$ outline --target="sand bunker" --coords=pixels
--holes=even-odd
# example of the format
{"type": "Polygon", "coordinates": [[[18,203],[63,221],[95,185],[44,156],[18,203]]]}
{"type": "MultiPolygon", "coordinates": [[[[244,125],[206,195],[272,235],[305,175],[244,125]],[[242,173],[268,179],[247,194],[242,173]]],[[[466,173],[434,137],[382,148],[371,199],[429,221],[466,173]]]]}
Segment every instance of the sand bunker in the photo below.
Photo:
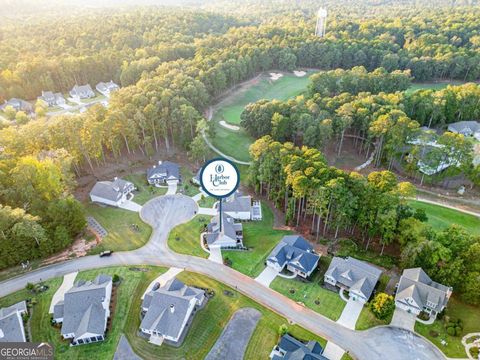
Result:
{"type": "Polygon", "coordinates": [[[297,71],[295,70],[294,72],[295,76],[300,77],[302,77],[306,75],[306,72],[304,71],[297,71]]]}
{"type": "Polygon", "coordinates": [[[238,131],[240,129],[239,126],[229,124],[223,120],[219,121],[220,125],[226,128],[234,131],[238,131]]]}
{"type": "Polygon", "coordinates": [[[281,73],[269,73],[271,81],[275,81],[281,78],[284,75],[281,73]]]}

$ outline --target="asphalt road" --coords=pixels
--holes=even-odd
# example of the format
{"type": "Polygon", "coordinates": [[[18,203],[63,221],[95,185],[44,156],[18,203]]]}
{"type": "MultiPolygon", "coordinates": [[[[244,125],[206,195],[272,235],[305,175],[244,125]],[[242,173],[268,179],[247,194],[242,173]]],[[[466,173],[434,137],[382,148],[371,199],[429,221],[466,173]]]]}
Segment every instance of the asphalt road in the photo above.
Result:
{"type": "Polygon", "coordinates": [[[196,204],[191,198],[181,195],[160,196],[146,203],[140,213],[141,219],[151,225],[153,229],[150,241],[143,247],[135,251],[115,253],[109,257],[89,256],[48,266],[0,283],[0,297],[21,289],[29,282],[33,283],[64,275],[73,271],[80,271],[94,268],[125,265],[145,265],[173,266],[206,275],[239,290],[239,291],[297,324],[335,343],[360,360],[388,359],[393,360],[422,360],[445,359],[444,355],[431,343],[413,333],[393,327],[379,327],[360,332],[348,329],[268,288],[249,277],[221,264],[215,263],[201,258],[173,253],[167,246],[168,235],[172,228],[193,218],[198,208],[196,204]]]}

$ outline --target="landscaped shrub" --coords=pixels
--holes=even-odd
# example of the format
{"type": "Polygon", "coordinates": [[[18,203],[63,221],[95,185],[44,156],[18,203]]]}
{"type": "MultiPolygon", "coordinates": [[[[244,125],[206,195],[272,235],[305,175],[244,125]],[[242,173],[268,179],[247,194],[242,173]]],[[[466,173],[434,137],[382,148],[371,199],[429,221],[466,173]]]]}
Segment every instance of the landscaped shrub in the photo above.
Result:
{"type": "Polygon", "coordinates": [[[288,330],[288,326],[285,324],[283,324],[279,326],[278,333],[281,337],[282,336],[286,334],[287,334],[288,330]]]}
{"type": "Polygon", "coordinates": [[[474,347],[470,348],[470,353],[473,358],[477,358],[479,357],[480,349],[477,347],[474,347]]]}
{"type": "Polygon", "coordinates": [[[118,283],[120,280],[120,278],[118,274],[114,274],[112,278],[112,282],[114,283],[118,283]]]}
{"type": "Polygon", "coordinates": [[[439,335],[439,333],[437,331],[431,330],[430,329],[429,334],[430,336],[434,338],[438,337],[439,335]]]}
{"type": "Polygon", "coordinates": [[[381,292],[376,294],[373,300],[371,301],[369,306],[374,315],[379,319],[384,320],[388,318],[392,315],[395,308],[395,305],[393,296],[381,292]]]}
{"type": "Polygon", "coordinates": [[[463,328],[463,324],[461,320],[462,319],[457,319],[446,317],[445,318],[445,326],[447,333],[448,334],[452,336],[460,336],[462,332],[463,328]]]}

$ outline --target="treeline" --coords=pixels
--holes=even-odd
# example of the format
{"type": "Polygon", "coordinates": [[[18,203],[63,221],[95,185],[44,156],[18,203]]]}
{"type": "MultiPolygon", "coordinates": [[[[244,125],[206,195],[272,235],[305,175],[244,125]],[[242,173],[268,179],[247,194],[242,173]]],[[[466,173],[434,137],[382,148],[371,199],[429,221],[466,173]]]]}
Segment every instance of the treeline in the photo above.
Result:
{"type": "Polygon", "coordinates": [[[436,280],[454,287],[456,291],[463,293],[464,299],[471,303],[480,303],[480,293],[475,285],[479,275],[478,258],[480,250],[480,238],[469,235],[455,225],[441,233],[435,233],[430,226],[425,223],[427,219],[423,211],[413,210],[406,202],[406,198],[413,196],[416,189],[408,182],[397,183],[395,175],[388,171],[372,172],[366,177],[354,172],[348,173],[333,167],[328,166],[322,154],[316,149],[295,146],[291,143],[281,143],[273,140],[268,135],[254,142],[251,148],[252,164],[250,168],[249,178],[256,191],[267,196],[280,208],[284,208],[288,224],[309,229],[311,234],[317,237],[330,235],[337,239],[341,235],[358,238],[367,250],[374,243],[380,244],[380,256],[387,245],[398,244],[402,250],[402,263],[404,267],[421,266],[436,280]]]}

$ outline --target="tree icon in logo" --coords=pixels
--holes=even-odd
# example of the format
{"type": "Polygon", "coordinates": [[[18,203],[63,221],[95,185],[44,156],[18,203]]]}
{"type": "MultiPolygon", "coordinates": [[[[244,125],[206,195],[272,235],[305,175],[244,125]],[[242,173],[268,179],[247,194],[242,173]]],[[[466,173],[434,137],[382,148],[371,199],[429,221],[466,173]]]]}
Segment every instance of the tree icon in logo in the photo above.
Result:
{"type": "Polygon", "coordinates": [[[217,166],[216,164],[215,170],[217,174],[220,174],[224,172],[224,166],[222,164],[218,164],[217,166]]]}

